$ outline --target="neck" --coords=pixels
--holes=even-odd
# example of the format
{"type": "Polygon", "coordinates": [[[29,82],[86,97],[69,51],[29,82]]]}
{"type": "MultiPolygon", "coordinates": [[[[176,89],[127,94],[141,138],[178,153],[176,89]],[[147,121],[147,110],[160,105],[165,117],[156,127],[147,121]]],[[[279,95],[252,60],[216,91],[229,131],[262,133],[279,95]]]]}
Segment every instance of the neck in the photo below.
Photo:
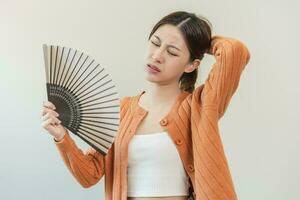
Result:
{"type": "Polygon", "coordinates": [[[150,83],[148,87],[145,91],[145,96],[149,103],[150,101],[152,105],[163,105],[168,104],[174,101],[178,95],[182,92],[179,87],[178,84],[161,85],[150,83]]]}

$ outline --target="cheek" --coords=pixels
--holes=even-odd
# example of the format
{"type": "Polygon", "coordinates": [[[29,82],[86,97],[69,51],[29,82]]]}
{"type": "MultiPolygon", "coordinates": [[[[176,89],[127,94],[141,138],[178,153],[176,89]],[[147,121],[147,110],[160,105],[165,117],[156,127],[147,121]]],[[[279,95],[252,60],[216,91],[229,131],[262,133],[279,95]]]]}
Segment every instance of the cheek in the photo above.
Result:
{"type": "Polygon", "coordinates": [[[147,49],[147,51],[149,54],[154,52],[155,51],[155,47],[150,45],[149,45],[147,49]]]}
{"type": "Polygon", "coordinates": [[[168,59],[167,64],[166,62],[167,66],[167,70],[169,74],[170,72],[170,76],[172,73],[172,75],[176,75],[181,74],[184,70],[184,66],[180,59],[172,58],[174,59],[168,59]]]}
{"type": "Polygon", "coordinates": [[[152,55],[153,55],[153,51],[149,49],[145,52],[145,56],[147,59],[151,59],[152,55]]]}

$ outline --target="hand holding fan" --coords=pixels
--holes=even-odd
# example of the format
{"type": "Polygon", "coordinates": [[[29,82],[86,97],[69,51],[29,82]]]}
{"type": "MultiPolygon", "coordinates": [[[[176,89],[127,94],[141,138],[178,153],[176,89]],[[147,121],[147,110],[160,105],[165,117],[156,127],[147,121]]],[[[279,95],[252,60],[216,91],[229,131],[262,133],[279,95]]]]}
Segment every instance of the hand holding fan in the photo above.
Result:
{"type": "Polygon", "coordinates": [[[46,81],[48,101],[52,102],[56,108],[56,112],[59,113],[59,119],[65,127],[105,156],[113,143],[119,127],[119,122],[120,102],[119,95],[113,82],[109,74],[106,73],[104,68],[92,58],[82,52],[70,48],[51,45],[43,45],[46,75],[46,81]]]}

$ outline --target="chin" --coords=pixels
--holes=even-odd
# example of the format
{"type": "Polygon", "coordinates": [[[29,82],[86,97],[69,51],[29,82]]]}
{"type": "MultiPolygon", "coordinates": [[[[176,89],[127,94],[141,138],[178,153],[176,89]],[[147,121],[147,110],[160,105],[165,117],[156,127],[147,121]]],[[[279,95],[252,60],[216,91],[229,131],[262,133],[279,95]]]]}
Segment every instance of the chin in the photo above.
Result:
{"type": "Polygon", "coordinates": [[[147,73],[146,72],[145,79],[148,81],[154,83],[158,83],[161,81],[157,78],[159,77],[155,77],[151,75],[150,75],[147,73]]]}
{"type": "Polygon", "coordinates": [[[158,81],[153,77],[152,77],[147,74],[146,73],[145,79],[150,82],[153,82],[154,83],[158,81]]]}

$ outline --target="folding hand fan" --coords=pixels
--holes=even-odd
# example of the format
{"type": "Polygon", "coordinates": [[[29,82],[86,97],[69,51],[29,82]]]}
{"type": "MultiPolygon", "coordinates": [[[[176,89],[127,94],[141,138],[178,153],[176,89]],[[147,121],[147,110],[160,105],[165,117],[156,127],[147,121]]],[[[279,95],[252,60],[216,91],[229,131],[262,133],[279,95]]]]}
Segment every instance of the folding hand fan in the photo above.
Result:
{"type": "Polygon", "coordinates": [[[119,95],[110,75],[106,73],[103,67],[93,59],[81,52],[70,48],[44,44],[43,46],[46,74],[46,81],[48,101],[52,102],[55,106],[63,126],[79,137],[103,155],[106,155],[114,140],[119,127],[119,117],[120,107],[119,95]]]}

